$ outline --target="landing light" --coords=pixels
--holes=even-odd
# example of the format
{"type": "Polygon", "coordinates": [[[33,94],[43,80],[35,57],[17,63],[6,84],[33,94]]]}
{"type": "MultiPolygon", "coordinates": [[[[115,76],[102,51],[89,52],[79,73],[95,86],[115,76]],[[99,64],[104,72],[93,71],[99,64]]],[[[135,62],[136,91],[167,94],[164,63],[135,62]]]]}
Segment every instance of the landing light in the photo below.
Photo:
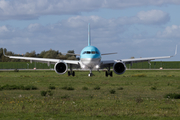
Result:
{"type": "Polygon", "coordinates": [[[99,65],[96,65],[97,70],[99,67],[99,65]]]}
{"type": "Polygon", "coordinates": [[[80,66],[83,68],[85,68],[85,65],[80,66]]]}

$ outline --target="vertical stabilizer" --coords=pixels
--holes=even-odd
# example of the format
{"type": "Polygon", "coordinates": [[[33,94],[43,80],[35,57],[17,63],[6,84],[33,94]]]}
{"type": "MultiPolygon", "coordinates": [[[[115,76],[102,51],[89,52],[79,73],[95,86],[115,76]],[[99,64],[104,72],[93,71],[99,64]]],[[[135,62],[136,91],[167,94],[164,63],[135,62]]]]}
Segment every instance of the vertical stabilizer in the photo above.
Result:
{"type": "Polygon", "coordinates": [[[90,33],[90,22],[88,25],[88,46],[91,46],[91,42],[90,33]]]}

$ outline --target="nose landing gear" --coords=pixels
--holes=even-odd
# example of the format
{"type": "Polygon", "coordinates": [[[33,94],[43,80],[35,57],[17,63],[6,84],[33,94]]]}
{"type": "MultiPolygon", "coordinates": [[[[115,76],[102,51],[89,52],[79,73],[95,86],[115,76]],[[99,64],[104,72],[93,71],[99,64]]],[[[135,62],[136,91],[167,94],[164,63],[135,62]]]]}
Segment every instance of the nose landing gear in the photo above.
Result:
{"type": "Polygon", "coordinates": [[[90,69],[90,74],[89,72],[88,76],[91,77],[95,74],[92,73],[92,69],[90,69]]]}

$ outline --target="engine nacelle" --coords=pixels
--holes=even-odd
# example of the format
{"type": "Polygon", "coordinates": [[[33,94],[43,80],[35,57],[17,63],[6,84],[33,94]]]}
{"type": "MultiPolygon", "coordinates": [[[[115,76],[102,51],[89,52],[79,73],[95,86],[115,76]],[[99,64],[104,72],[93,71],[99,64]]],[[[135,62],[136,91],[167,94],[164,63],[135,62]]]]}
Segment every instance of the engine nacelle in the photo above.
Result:
{"type": "Polygon", "coordinates": [[[67,72],[68,68],[67,64],[63,62],[59,62],[55,64],[54,69],[57,74],[65,74],[67,72]]]}
{"type": "Polygon", "coordinates": [[[120,74],[119,75],[124,73],[126,70],[126,65],[122,62],[117,62],[116,63],[115,62],[113,66],[113,70],[116,74],[120,74]]]}

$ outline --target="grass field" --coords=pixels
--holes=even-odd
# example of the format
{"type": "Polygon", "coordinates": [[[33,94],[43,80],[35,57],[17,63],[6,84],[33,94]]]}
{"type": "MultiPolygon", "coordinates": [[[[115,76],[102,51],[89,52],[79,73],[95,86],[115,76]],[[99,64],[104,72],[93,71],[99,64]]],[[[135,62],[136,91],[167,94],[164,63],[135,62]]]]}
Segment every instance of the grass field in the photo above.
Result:
{"type": "MultiPolygon", "coordinates": [[[[128,69],[159,69],[161,67],[164,69],[179,69],[180,67],[180,61],[152,61],[150,66],[148,62],[133,63],[132,66],[128,64],[129,65],[126,65],[128,69]]],[[[0,62],[0,69],[31,69],[35,68],[40,69],[47,69],[54,68],[54,66],[52,63],[51,66],[49,66],[45,63],[38,63],[32,62],[34,63],[24,62],[0,62]]]]}
{"type": "Polygon", "coordinates": [[[52,71],[38,71],[0,72],[0,83],[1,88],[0,95],[0,119],[6,120],[7,119],[20,120],[24,119],[43,120],[54,120],[75,119],[79,120],[84,119],[94,120],[98,119],[108,119],[143,120],[158,119],[165,120],[180,120],[180,99],[163,98],[167,93],[175,93],[180,94],[180,70],[174,70],[128,70],[122,75],[115,75],[112,77],[105,77],[104,72],[92,72],[96,75],[92,77],[87,77],[88,72],[76,72],[76,77],[68,77],[67,74],[63,75],[59,75],[52,71]],[[17,86],[33,86],[37,87],[37,90],[16,89],[17,86]],[[43,94],[45,91],[47,94],[43,94]]]}

